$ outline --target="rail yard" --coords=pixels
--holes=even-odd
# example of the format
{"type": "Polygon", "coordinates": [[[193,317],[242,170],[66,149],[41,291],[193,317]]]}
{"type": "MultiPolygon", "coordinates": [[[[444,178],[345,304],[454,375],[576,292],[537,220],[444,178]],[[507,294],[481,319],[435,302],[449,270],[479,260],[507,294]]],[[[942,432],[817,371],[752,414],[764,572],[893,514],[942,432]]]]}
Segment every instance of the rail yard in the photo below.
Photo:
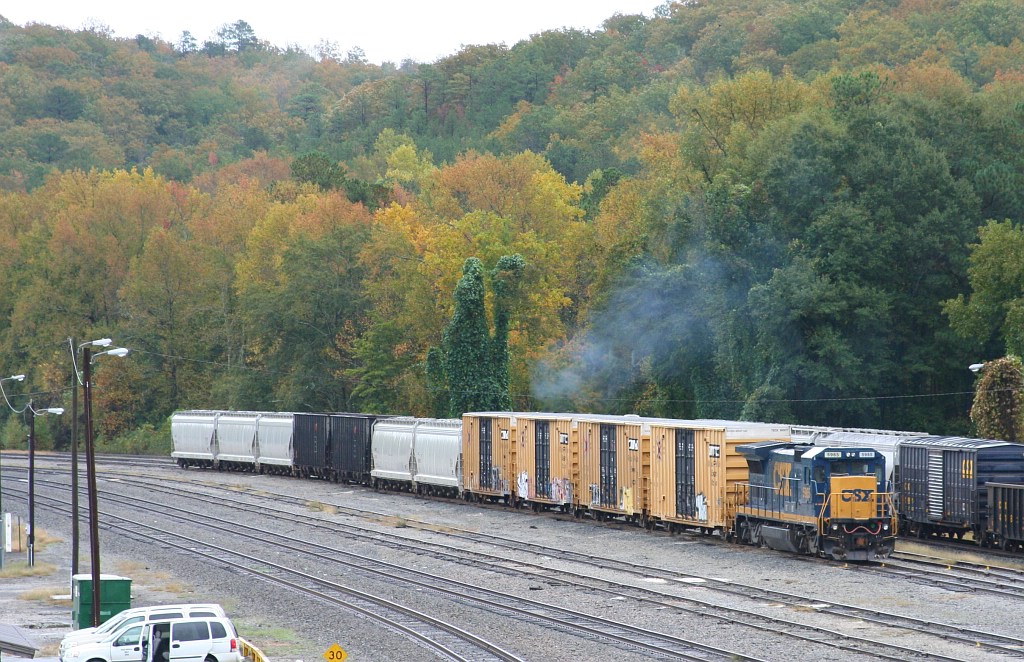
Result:
{"type": "MultiPolygon", "coordinates": [[[[633,526],[574,520],[562,514],[526,514],[508,509],[272,475],[184,471],[160,457],[141,464],[100,460],[101,524],[105,557],[139,557],[197,591],[196,598],[225,602],[241,617],[241,635],[278,653],[274,659],[316,659],[337,642],[355,659],[406,659],[412,656],[442,659],[786,659],[798,651],[803,659],[1004,659],[1023,647],[1013,615],[1019,608],[1019,564],[998,559],[974,571],[954,570],[947,551],[939,561],[896,559],[890,564],[847,564],[722,543],[715,537],[638,532],[633,526]]],[[[63,456],[37,456],[38,525],[59,534],[69,529],[67,460],[63,456]]],[[[24,501],[24,457],[7,454],[3,461],[5,505],[24,501]]]]}

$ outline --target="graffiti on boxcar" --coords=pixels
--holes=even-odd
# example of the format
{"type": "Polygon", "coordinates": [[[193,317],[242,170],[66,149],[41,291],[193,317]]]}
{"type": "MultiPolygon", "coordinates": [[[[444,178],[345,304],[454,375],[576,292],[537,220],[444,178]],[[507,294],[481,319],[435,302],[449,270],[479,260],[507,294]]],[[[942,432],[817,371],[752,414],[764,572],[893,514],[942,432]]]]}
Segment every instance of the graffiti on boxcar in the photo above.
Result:
{"type": "Polygon", "coordinates": [[[696,495],[695,503],[697,516],[698,521],[706,522],[708,519],[708,506],[706,497],[702,492],[696,495]]]}
{"type": "Polygon", "coordinates": [[[551,498],[555,501],[563,503],[571,503],[573,496],[572,485],[571,480],[567,478],[557,479],[551,481],[551,498]]]}
{"type": "Polygon", "coordinates": [[[528,472],[524,471],[517,476],[516,486],[517,488],[517,494],[524,498],[528,498],[530,494],[529,489],[529,479],[528,472]]]}

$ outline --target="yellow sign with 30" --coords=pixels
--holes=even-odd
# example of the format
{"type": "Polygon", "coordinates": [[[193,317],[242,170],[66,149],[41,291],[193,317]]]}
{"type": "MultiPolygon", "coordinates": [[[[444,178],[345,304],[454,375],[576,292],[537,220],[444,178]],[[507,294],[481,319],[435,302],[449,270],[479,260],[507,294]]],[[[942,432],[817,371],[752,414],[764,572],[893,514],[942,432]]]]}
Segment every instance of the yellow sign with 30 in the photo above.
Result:
{"type": "Polygon", "coordinates": [[[339,644],[333,644],[322,656],[329,662],[344,662],[348,656],[346,651],[341,648],[339,644]]]}

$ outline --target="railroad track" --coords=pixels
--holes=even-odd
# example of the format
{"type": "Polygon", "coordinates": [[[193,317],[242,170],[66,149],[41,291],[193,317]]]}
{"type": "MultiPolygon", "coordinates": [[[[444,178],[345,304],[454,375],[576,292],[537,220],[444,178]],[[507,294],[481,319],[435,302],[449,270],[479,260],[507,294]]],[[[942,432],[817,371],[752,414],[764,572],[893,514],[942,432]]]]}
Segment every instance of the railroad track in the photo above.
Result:
{"type": "MultiPolygon", "coordinates": [[[[213,563],[238,570],[250,576],[294,590],[320,601],[349,609],[371,618],[407,636],[446,659],[461,662],[523,662],[521,658],[484,639],[444,621],[402,605],[295,569],[248,553],[224,548],[223,546],[150,525],[102,510],[104,529],[120,532],[124,535],[205,559],[213,563]]],[[[56,512],[71,515],[65,503],[47,496],[36,496],[38,503],[56,512]]]]}
{"type": "MultiPolygon", "coordinates": [[[[830,629],[764,615],[753,611],[720,605],[700,599],[657,591],[551,566],[478,551],[471,551],[440,543],[411,540],[399,535],[371,531],[347,524],[322,520],[311,520],[303,524],[330,534],[342,532],[349,538],[358,538],[417,554],[426,553],[445,561],[476,565],[487,564],[494,572],[522,575],[528,572],[530,577],[543,577],[548,580],[559,577],[577,587],[582,586],[615,599],[625,597],[657,609],[671,609],[787,636],[805,642],[813,642],[844,651],[872,656],[876,659],[905,660],[909,656],[921,656],[920,651],[830,629]]],[[[233,507],[257,514],[273,513],[285,518],[294,517],[294,512],[266,503],[251,505],[234,500],[233,507]]],[[[146,486],[152,489],[190,498],[211,505],[226,505],[223,497],[204,497],[191,492],[185,493],[160,486],[146,486]]],[[[650,573],[630,569],[629,573],[642,581],[651,579],[650,573]]],[[[301,506],[309,505],[307,500],[291,498],[292,503],[301,506]]],[[[595,568],[616,570],[607,564],[596,564],[595,568]]],[[[273,504],[287,499],[279,495],[274,495],[273,504]]],[[[931,659],[956,659],[934,654],[931,659]]]]}
{"type": "MultiPolygon", "coordinates": [[[[511,566],[550,579],[555,574],[574,584],[590,582],[589,588],[614,596],[625,596],[656,608],[682,610],[833,647],[837,649],[887,659],[903,659],[926,656],[932,659],[957,659],[847,634],[839,631],[766,616],[747,610],[720,606],[709,602],[597,578],[593,576],[495,555],[471,552],[438,543],[411,542],[399,536],[374,533],[346,524],[317,520],[303,523],[318,527],[330,527],[329,531],[344,531],[346,535],[371,538],[375,544],[414,548],[414,553],[423,554],[427,545],[433,556],[445,555],[444,560],[478,564],[485,560],[495,571],[508,573],[511,566]]],[[[589,555],[448,527],[444,534],[473,542],[544,554],[563,560],[579,561],[591,567],[625,572],[647,582],[654,578],[669,582],[680,582],[776,605],[781,603],[806,612],[810,606],[815,611],[896,628],[928,633],[947,640],[1018,656],[1024,641],[992,633],[968,632],[956,627],[843,604],[818,601],[805,597],[683,573],[589,555]]],[[[261,490],[258,494],[244,494],[260,501],[259,505],[236,503],[231,507],[251,510],[260,514],[276,513],[283,518],[294,518],[296,512],[280,509],[275,505],[289,502],[308,510],[310,500],[261,490]]],[[[203,501],[211,506],[226,505],[224,495],[202,496],[194,492],[194,481],[178,481],[192,488],[184,494],[180,490],[146,481],[143,487],[203,501]]],[[[379,521],[386,519],[388,514],[329,504],[331,511],[379,521]]],[[[404,518],[402,525],[436,532],[436,525],[404,518]]],[[[121,482],[132,482],[136,477],[127,476],[121,482]]],[[[220,492],[224,487],[212,486],[220,492]]]]}
{"type": "MultiPolygon", "coordinates": [[[[418,589],[434,591],[450,599],[481,608],[500,611],[515,618],[552,627],[564,633],[604,641],[660,659],[713,661],[718,660],[758,660],[756,658],[663,633],[500,592],[382,561],[369,559],[340,549],[309,542],[295,544],[293,536],[271,533],[265,528],[246,527],[235,524],[229,532],[250,542],[257,535],[263,542],[274,538],[273,549],[303,556],[323,564],[343,565],[346,571],[355,570],[367,575],[375,575],[391,581],[399,580],[418,589]]],[[[221,552],[251,561],[246,570],[261,578],[274,579],[277,573],[290,573],[335,590],[351,590],[336,584],[274,563],[192,538],[178,536],[179,540],[171,540],[168,545],[187,552],[197,546],[215,550],[201,555],[219,561],[221,552]],[[275,576],[264,577],[264,573],[255,568],[272,566],[275,576]]],[[[159,509],[150,509],[134,498],[105,494],[104,503],[116,503],[162,516],[175,513],[187,518],[190,523],[224,532],[224,519],[201,512],[161,505],[159,509]]],[[[115,526],[131,537],[137,537],[135,520],[103,511],[101,522],[106,526],[115,526]]],[[[151,533],[140,533],[142,539],[163,541],[174,534],[156,527],[146,526],[151,533]]],[[[65,513],[63,502],[49,498],[44,501],[36,500],[65,513]]],[[[295,513],[288,512],[289,520],[293,521],[295,513]]],[[[244,567],[232,561],[232,567],[244,567]]],[[[364,600],[367,594],[359,594],[359,598],[364,600]]],[[[59,482],[51,487],[64,487],[59,482]]]]}
{"type": "Polygon", "coordinates": [[[1024,579],[1018,571],[1014,573],[1011,569],[1002,569],[1010,572],[988,569],[980,564],[961,563],[917,558],[908,554],[901,554],[893,558],[874,566],[858,566],[856,570],[879,574],[901,576],[909,580],[942,587],[948,590],[962,592],[982,592],[1017,599],[1024,599],[1024,579]]]}
{"type": "MultiPolygon", "coordinates": [[[[148,468],[156,467],[169,469],[177,468],[172,458],[164,456],[142,455],[132,455],[105,453],[96,455],[97,465],[109,465],[129,467],[148,468]]],[[[36,463],[47,462],[54,462],[70,467],[71,454],[67,452],[36,451],[35,456],[36,463]]],[[[6,450],[0,453],[0,463],[6,463],[12,461],[22,461],[28,463],[28,451],[18,451],[6,450]]],[[[79,460],[80,472],[84,473],[86,460],[84,452],[79,452],[79,460]]]]}

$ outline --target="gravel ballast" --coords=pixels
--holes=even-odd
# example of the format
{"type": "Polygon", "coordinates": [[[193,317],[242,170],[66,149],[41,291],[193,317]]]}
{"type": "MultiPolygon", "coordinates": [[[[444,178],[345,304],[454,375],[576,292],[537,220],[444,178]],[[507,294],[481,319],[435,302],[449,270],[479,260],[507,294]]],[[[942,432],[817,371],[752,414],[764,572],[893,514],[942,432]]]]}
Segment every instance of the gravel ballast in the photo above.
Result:
{"type": "MultiPolygon", "coordinates": [[[[214,493],[224,486],[237,486],[239,498],[285,493],[308,502],[311,506],[276,505],[295,512],[289,523],[241,510],[227,511],[210,505],[197,508],[223,519],[225,530],[240,525],[259,527],[354,554],[462,581],[526,600],[537,600],[671,633],[676,636],[762,659],[842,660],[871,658],[670,608],[673,596],[740,608],[778,618],[963,659],[1004,659],[997,655],[906,631],[898,632],[855,619],[841,619],[823,612],[819,603],[839,602],[1013,636],[1018,633],[1017,600],[886,577],[845,567],[689,535],[673,536],[634,528],[560,519],[522,511],[432,500],[336,484],[279,477],[178,469],[169,463],[166,469],[147,470],[155,485],[185,479],[195,482],[195,493],[214,493]],[[515,552],[485,543],[453,539],[451,529],[466,529],[607,557],[805,596],[806,604],[794,607],[724,594],[700,583],[639,578],[612,570],[590,569],[585,574],[664,592],[666,605],[658,607],[580,587],[557,573],[516,567],[516,561],[578,572],[586,570],[577,562],[524,550],[515,552]],[[440,554],[417,553],[340,534],[327,534],[302,525],[309,518],[342,523],[426,543],[443,543],[479,554],[494,554],[510,559],[501,571],[483,559],[455,561],[440,554]],[[348,515],[338,506],[382,512],[378,521],[348,515]],[[414,520],[433,523],[435,531],[407,525],[414,520]]],[[[134,605],[179,602],[218,602],[224,605],[243,636],[277,660],[318,660],[336,642],[355,660],[435,659],[430,652],[377,621],[257,579],[247,573],[184,555],[180,551],[126,534],[102,530],[103,571],[132,576],[134,605]]],[[[267,548],[263,557],[363,591],[398,601],[485,637],[528,660],[651,660],[635,649],[576,636],[461,599],[455,600],[391,577],[335,568],[332,564],[267,548]]],[[[37,527],[65,540],[37,550],[36,561],[55,565],[55,575],[17,582],[66,587],[70,553],[70,520],[37,502],[37,527]]],[[[225,548],[265,549],[258,536],[239,537],[197,526],[170,512],[164,521],[149,513],[138,515],[140,523],[192,534],[203,540],[221,540],[225,548]]],[[[101,471],[101,511],[130,512],[102,495],[125,494],[139,501],[190,507],[189,500],[104,477],[101,471]]],[[[25,628],[40,620],[53,627],[63,611],[70,622],[70,606],[42,615],[31,600],[17,600],[5,579],[1,582],[0,607],[25,628]]],[[[47,651],[69,627],[30,629],[47,651]]],[[[13,512],[24,510],[24,493],[9,488],[5,472],[4,508],[13,512]]],[[[67,493],[45,486],[41,473],[36,493],[67,501],[67,493]]],[[[88,572],[88,540],[83,497],[82,572],[88,572]]]]}

